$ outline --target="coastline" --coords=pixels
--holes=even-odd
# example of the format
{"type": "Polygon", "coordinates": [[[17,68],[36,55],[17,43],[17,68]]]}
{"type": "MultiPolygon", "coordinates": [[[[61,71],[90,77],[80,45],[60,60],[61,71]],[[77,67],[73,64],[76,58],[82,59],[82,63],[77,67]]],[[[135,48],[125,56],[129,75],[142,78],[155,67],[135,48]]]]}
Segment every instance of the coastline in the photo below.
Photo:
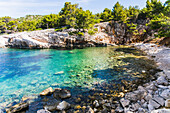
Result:
{"type": "MultiPolygon", "coordinates": [[[[158,47],[158,46],[154,44],[149,44],[137,43],[131,45],[147,53],[148,57],[152,59],[157,62],[158,67],[163,71],[158,73],[153,76],[157,78],[157,80],[152,81],[152,80],[148,83],[138,86],[138,89],[132,92],[124,93],[121,96],[124,98],[119,98],[117,102],[113,101],[115,105],[115,109],[113,109],[110,102],[99,103],[96,99],[92,104],[93,104],[93,109],[89,106],[82,106],[84,107],[79,106],[75,106],[76,109],[85,109],[85,111],[92,113],[98,111],[98,104],[106,107],[104,107],[104,109],[99,110],[102,112],[108,112],[108,108],[109,110],[113,112],[111,113],[118,112],[130,113],[137,112],[141,113],[143,112],[150,113],[150,112],[154,113],[159,111],[161,112],[166,111],[164,112],[169,112],[169,109],[160,109],[156,111],[154,111],[154,109],[163,108],[169,108],[169,97],[170,88],[169,84],[170,78],[169,67],[168,63],[170,59],[167,59],[170,57],[169,53],[170,49],[166,47],[162,46],[158,47]],[[107,107],[104,105],[108,104],[108,106],[107,107]]],[[[68,105],[64,107],[66,108],[61,110],[61,111],[65,112],[64,110],[68,109],[70,106],[70,104],[62,100],[61,105],[68,105]]],[[[30,105],[26,103],[23,104],[19,105],[17,105],[21,108],[27,107],[30,105]]],[[[42,109],[37,113],[46,112],[50,112],[47,110],[52,108],[45,108],[47,109],[42,109]]],[[[56,89],[53,91],[56,92],[56,89]]]]}

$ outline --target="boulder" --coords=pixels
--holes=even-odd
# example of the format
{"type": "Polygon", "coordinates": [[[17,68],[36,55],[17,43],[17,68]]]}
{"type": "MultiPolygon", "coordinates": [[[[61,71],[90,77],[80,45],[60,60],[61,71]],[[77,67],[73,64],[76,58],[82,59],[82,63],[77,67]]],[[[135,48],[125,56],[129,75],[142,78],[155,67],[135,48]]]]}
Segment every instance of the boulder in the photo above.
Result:
{"type": "Polygon", "coordinates": [[[65,89],[64,89],[60,91],[59,97],[63,99],[71,97],[71,92],[69,90],[65,89]]]}
{"type": "Polygon", "coordinates": [[[65,99],[71,97],[71,92],[69,90],[65,89],[56,88],[53,93],[53,97],[57,99],[62,98],[60,99],[65,99]]]}
{"type": "Polygon", "coordinates": [[[170,97],[170,89],[167,89],[163,91],[163,92],[159,95],[165,99],[169,99],[170,97]]]}
{"type": "Polygon", "coordinates": [[[154,107],[150,104],[148,104],[148,108],[150,112],[154,110],[154,107]]]}
{"type": "Polygon", "coordinates": [[[51,96],[52,97],[47,97],[49,98],[45,97],[43,100],[43,105],[44,109],[52,112],[52,111],[56,111],[56,108],[60,102],[60,101],[57,100],[51,96]]]}
{"type": "Polygon", "coordinates": [[[159,78],[158,76],[157,83],[160,85],[168,85],[168,81],[166,80],[165,76],[160,76],[159,78]]]}
{"type": "Polygon", "coordinates": [[[150,85],[146,86],[146,90],[151,90],[156,91],[157,89],[154,83],[150,83],[150,85]]]}
{"type": "Polygon", "coordinates": [[[52,113],[50,111],[43,109],[41,109],[36,112],[38,113],[52,113]]]}
{"type": "Polygon", "coordinates": [[[124,107],[124,108],[129,105],[130,101],[123,98],[120,100],[121,105],[124,107]]]}
{"type": "Polygon", "coordinates": [[[66,110],[70,108],[70,104],[65,101],[62,101],[61,104],[60,102],[56,108],[56,110],[63,111],[61,110],[66,110]]]}
{"type": "Polygon", "coordinates": [[[125,110],[121,107],[119,105],[115,110],[116,112],[121,113],[125,110]]]}
{"type": "Polygon", "coordinates": [[[152,99],[152,95],[149,93],[148,92],[147,96],[144,97],[145,100],[148,101],[151,99],[152,99]]]}
{"type": "Polygon", "coordinates": [[[48,88],[44,90],[40,93],[40,96],[44,96],[52,94],[53,90],[50,86],[49,88],[48,88]]]}
{"type": "Polygon", "coordinates": [[[94,113],[94,110],[89,106],[87,106],[86,110],[85,108],[85,113],[94,113]]]}
{"type": "Polygon", "coordinates": [[[161,97],[157,95],[155,95],[153,99],[155,101],[161,105],[162,106],[164,106],[165,100],[161,97]]]}
{"type": "Polygon", "coordinates": [[[160,106],[158,103],[151,99],[149,101],[149,105],[153,106],[155,108],[159,108],[160,106]]]}
{"type": "Polygon", "coordinates": [[[145,90],[135,90],[137,91],[127,93],[125,96],[125,99],[132,101],[135,101],[143,99],[147,94],[147,91],[145,90]]]}
{"type": "Polygon", "coordinates": [[[138,111],[138,113],[146,113],[147,110],[143,108],[139,108],[138,111]]]}
{"type": "Polygon", "coordinates": [[[133,104],[132,103],[132,107],[133,111],[137,111],[141,106],[137,103],[133,104]]]}

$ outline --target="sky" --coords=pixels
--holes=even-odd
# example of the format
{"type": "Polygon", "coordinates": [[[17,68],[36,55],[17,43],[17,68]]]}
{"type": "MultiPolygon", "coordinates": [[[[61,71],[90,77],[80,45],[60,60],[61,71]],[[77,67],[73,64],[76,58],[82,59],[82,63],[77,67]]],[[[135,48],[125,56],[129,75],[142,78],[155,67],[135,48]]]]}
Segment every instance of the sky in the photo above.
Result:
{"type": "MultiPolygon", "coordinates": [[[[146,3],[146,0],[4,0],[0,0],[0,17],[7,16],[13,17],[14,18],[23,17],[26,15],[44,15],[54,13],[52,14],[57,14],[64,6],[64,4],[65,2],[78,3],[81,8],[82,6],[84,10],[89,10],[93,12],[94,14],[99,12],[99,13],[101,12],[106,8],[112,9],[114,4],[118,1],[119,1],[120,4],[126,7],[138,5],[140,9],[141,8],[145,7],[146,3]]],[[[164,3],[167,0],[159,0],[164,3]]]]}

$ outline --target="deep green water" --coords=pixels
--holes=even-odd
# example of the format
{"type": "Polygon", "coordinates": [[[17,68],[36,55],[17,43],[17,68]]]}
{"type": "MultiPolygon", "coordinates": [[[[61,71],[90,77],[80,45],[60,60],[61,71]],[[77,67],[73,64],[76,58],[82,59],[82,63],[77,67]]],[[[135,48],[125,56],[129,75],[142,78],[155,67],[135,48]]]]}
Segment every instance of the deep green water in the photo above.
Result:
{"type": "MultiPolygon", "coordinates": [[[[3,106],[8,103],[14,101],[14,100],[18,102],[23,96],[27,96],[35,94],[39,94],[43,90],[49,87],[57,88],[58,87],[65,88],[69,88],[73,90],[76,88],[81,89],[80,92],[82,91],[89,90],[95,86],[93,85],[97,83],[102,84],[103,82],[107,83],[110,81],[118,81],[121,79],[133,79],[137,77],[132,76],[131,72],[142,71],[139,66],[137,70],[132,69],[126,65],[130,62],[124,56],[130,56],[132,61],[137,59],[132,57],[131,52],[123,51],[120,49],[118,52],[116,47],[102,47],[100,48],[88,48],[84,49],[64,50],[50,50],[46,49],[42,50],[31,50],[9,49],[0,49],[0,106],[3,106]],[[112,68],[122,66],[124,66],[125,70],[115,70],[112,68]]],[[[132,49],[134,53],[137,51],[132,49]]],[[[135,54],[139,56],[136,52],[135,54]]],[[[77,92],[73,92],[74,94],[77,92]]]]}

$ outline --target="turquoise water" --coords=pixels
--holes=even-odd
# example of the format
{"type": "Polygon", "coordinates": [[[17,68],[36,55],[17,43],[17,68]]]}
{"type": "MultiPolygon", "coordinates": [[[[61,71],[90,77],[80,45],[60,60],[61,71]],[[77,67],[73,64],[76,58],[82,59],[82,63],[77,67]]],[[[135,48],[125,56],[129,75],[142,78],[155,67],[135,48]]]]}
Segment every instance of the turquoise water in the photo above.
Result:
{"type": "Polygon", "coordinates": [[[43,90],[49,87],[58,88],[56,87],[67,88],[73,88],[71,89],[78,88],[88,90],[94,87],[93,85],[97,83],[108,82],[111,80],[117,80],[121,77],[129,77],[129,73],[126,71],[116,71],[111,69],[116,66],[125,64],[119,59],[113,57],[117,56],[122,58],[125,53],[117,51],[112,47],[104,47],[100,48],[88,48],[84,49],[64,50],[50,50],[46,49],[42,50],[31,50],[9,49],[0,49],[0,106],[5,105],[13,101],[19,101],[23,96],[27,96],[40,93],[43,90]]]}

